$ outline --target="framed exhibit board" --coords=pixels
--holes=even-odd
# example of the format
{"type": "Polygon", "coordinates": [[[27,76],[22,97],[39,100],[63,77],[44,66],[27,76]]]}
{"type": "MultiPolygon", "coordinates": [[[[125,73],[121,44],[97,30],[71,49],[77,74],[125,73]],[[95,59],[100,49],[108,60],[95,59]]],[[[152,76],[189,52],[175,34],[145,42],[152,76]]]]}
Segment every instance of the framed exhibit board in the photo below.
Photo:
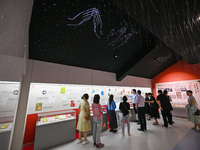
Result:
{"type": "MultiPolygon", "coordinates": [[[[89,100],[90,106],[93,102],[93,98],[95,94],[99,94],[100,96],[100,102],[102,105],[106,105],[108,99],[110,94],[113,94],[114,96],[115,101],[121,101],[123,95],[130,95],[133,88],[137,90],[141,90],[143,95],[144,95],[145,92],[151,92],[151,88],[128,87],[114,86],[108,86],[86,85],[64,84],[57,84],[37,83],[31,83],[30,87],[28,107],[28,114],[31,114],[44,112],[62,110],[67,109],[78,108],[82,95],[85,93],[89,94],[89,100]]],[[[128,98],[129,102],[131,102],[132,101],[130,97],[128,98]]]]}
{"type": "MultiPolygon", "coordinates": [[[[14,116],[15,111],[17,103],[19,90],[19,82],[10,82],[0,81],[0,119],[2,118],[3,117],[7,117],[14,116]]],[[[1,124],[1,120],[0,121],[1,124]]]]}
{"type": "Polygon", "coordinates": [[[158,83],[156,83],[156,91],[161,90],[167,90],[169,95],[170,96],[172,100],[172,104],[175,106],[177,106],[184,107],[187,103],[188,97],[186,93],[187,90],[189,90],[193,91],[193,95],[196,99],[198,104],[200,104],[200,98],[199,100],[200,94],[200,79],[196,80],[190,80],[174,82],[158,83]]]}

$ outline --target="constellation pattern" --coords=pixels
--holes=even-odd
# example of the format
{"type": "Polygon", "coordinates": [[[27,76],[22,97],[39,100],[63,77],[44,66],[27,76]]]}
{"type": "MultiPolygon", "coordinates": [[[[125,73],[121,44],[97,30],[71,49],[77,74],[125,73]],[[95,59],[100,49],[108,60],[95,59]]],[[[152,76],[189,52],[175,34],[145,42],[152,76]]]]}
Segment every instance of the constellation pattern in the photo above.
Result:
{"type": "Polygon", "coordinates": [[[74,21],[78,20],[78,22],[80,18],[82,19],[79,23],[73,24],[67,24],[70,26],[77,26],[81,25],[85,22],[91,19],[93,19],[94,31],[94,32],[99,39],[100,39],[100,37],[97,33],[97,26],[100,26],[100,34],[103,35],[102,30],[102,23],[100,14],[98,10],[99,9],[93,8],[86,10],[81,12],[74,17],[72,18],[68,18],[68,20],[74,21]]]}
{"type": "Polygon", "coordinates": [[[122,27],[122,28],[115,32],[115,29],[112,29],[110,33],[107,38],[106,42],[108,42],[109,38],[114,37],[116,37],[116,39],[109,43],[107,44],[113,47],[113,49],[119,48],[121,46],[127,43],[129,39],[133,36],[134,32],[136,34],[138,33],[132,30],[130,33],[126,34],[127,28],[128,27],[122,27]]]}
{"type": "MultiPolygon", "coordinates": [[[[72,18],[68,18],[68,20],[77,22],[79,23],[72,23],[67,25],[72,26],[79,26],[83,24],[83,23],[92,19],[93,19],[94,32],[96,36],[97,36],[100,40],[102,35],[103,37],[102,26],[102,22],[99,10],[95,8],[91,8],[81,12],[72,18]],[[98,35],[97,31],[97,28],[100,30],[98,35]],[[98,27],[99,25],[99,28],[98,27]]],[[[127,31],[127,24],[124,20],[125,26],[121,28],[115,32],[115,29],[112,29],[110,33],[107,37],[106,39],[106,43],[108,43],[108,46],[112,46],[114,50],[115,49],[118,48],[123,45],[127,43],[129,39],[133,36],[134,32],[135,34],[139,34],[138,33],[132,30],[128,33],[126,33],[127,31]]]]}

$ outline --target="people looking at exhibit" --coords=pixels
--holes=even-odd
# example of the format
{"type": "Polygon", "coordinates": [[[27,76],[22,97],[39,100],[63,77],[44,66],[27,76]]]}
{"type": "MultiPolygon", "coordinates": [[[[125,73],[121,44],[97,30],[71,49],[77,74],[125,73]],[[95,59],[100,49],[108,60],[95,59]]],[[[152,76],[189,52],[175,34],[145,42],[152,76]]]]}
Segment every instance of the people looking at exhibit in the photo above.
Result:
{"type": "Polygon", "coordinates": [[[104,144],[101,143],[100,134],[101,136],[102,126],[103,112],[101,104],[99,104],[100,98],[101,97],[97,94],[95,95],[94,95],[92,107],[93,115],[93,138],[94,144],[95,146],[101,148],[99,147],[104,147],[104,144]]]}
{"type": "Polygon", "coordinates": [[[194,122],[194,127],[192,129],[195,131],[200,133],[200,118],[199,109],[198,109],[196,100],[194,96],[193,97],[193,92],[191,90],[187,90],[186,94],[188,95],[186,96],[189,96],[188,100],[188,104],[185,106],[188,110],[189,114],[188,117],[189,115],[189,119],[193,124],[194,122]]]}
{"type": "Polygon", "coordinates": [[[147,115],[147,119],[148,121],[151,120],[150,113],[150,106],[148,102],[149,100],[148,93],[145,93],[145,112],[147,115]],[[146,103],[146,101],[147,101],[147,102],[146,103]]]}
{"type": "MultiPolygon", "coordinates": [[[[171,103],[172,101],[171,97],[168,95],[168,91],[166,90],[164,90],[164,95],[167,96],[168,100],[169,100],[170,110],[171,116],[172,114],[173,108],[171,103]]],[[[172,123],[174,123],[173,118],[172,119],[172,123]]]]}
{"type": "Polygon", "coordinates": [[[162,92],[162,90],[158,90],[158,94],[157,99],[158,104],[161,110],[162,117],[164,122],[164,125],[161,126],[168,128],[168,124],[172,125],[173,124],[172,119],[172,114],[170,112],[170,103],[167,96],[165,96],[162,92]]]}
{"type": "Polygon", "coordinates": [[[79,118],[77,126],[77,130],[79,131],[79,139],[78,144],[83,143],[83,145],[85,145],[89,143],[89,140],[87,138],[87,132],[91,130],[90,117],[90,106],[88,101],[89,97],[89,95],[87,94],[85,94],[82,96],[82,100],[79,105],[79,118]],[[82,140],[82,136],[81,135],[83,131],[84,135],[84,140],[82,140]]]}
{"type": "Polygon", "coordinates": [[[130,104],[126,101],[128,100],[126,96],[123,96],[123,102],[120,103],[119,108],[120,109],[122,114],[123,114],[122,121],[121,120],[122,124],[121,122],[122,128],[122,133],[120,133],[124,136],[125,136],[124,129],[125,120],[126,120],[127,126],[128,135],[130,136],[131,135],[130,132],[130,121],[129,123],[130,115],[129,117],[130,104]]]}
{"type": "Polygon", "coordinates": [[[135,122],[138,122],[138,113],[136,107],[136,99],[138,95],[137,96],[136,89],[132,89],[131,93],[133,94],[131,95],[127,95],[127,97],[131,97],[132,99],[133,107],[136,118],[135,122]]]}
{"type": "Polygon", "coordinates": [[[140,124],[140,128],[138,128],[138,131],[143,131],[147,130],[147,128],[145,116],[145,100],[143,96],[141,96],[141,92],[139,89],[137,92],[138,97],[137,95],[136,102],[136,108],[138,112],[138,116],[140,124]]]}
{"type": "MultiPolygon", "coordinates": [[[[136,98],[136,103],[135,108],[138,113],[139,120],[140,124],[140,128],[138,128],[138,131],[147,131],[147,125],[145,117],[145,113],[148,115],[146,120],[150,120],[150,118],[154,118],[155,120],[152,125],[158,125],[158,120],[156,120],[160,118],[159,111],[159,107],[163,118],[164,125],[161,126],[168,128],[168,124],[173,125],[172,116],[171,110],[173,110],[172,106],[170,102],[170,98],[167,91],[158,90],[158,95],[156,100],[152,93],[145,93],[145,99],[141,94],[142,92],[138,89],[137,94],[134,98],[136,98]]],[[[90,106],[88,101],[89,97],[89,94],[84,94],[80,103],[79,108],[79,113],[80,111],[79,118],[77,128],[79,131],[79,135],[78,144],[82,142],[84,146],[90,142],[87,138],[87,131],[91,130],[90,119],[90,106]],[[84,141],[81,137],[82,131],[84,134],[84,141]]],[[[100,94],[95,94],[93,100],[92,108],[93,114],[93,136],[94,146],[100,148],[105,146],[101,142],[101,135],[103,119],[103,111],[102,107],[100,103],[100,94]]],[[[189,113],[189,118],[194,125],[193,130],[200,133],[200,119],[199,108],[198,110],[196,99],[195,99],[191,90],[189,90],[186,92],[189,97],[188,99],[188,103],[186,107],[189,113]]],[[[123,96],[122,99],[124,101],[119,104],[119,109],[122,115],[121,121],[122,129],[121,135],[125,136],[125,129],[124,125],[127,124],[127,132],[129,136],[131,135],[130,130],[130,103],[127,102],[128,100],[127,96],[123,96]]],[[[107,107],[109,114],[109,122],[110,132],[116,133],[118,127],[116,114],[115,110],[116,108],[116,104],[114,100],[114,96],[111,94],[107,103],[107,107]]],[[[134,93],[135,89],[132,89],[133,93],[134,93]]]]}
{"type": "Polygon", "coordinates": [[[117,131],[118,126],[117,121],[115,109],[116,109],[116,105],[114,101],[114,96],[111,94],[107,103],[107,107],[109,112],[109,122],[110,132],[116,133],[117,131]]]}
{"type": "Polygon", "coordinates": [[[159,109],[158,111],[159,107],[158,103],[157,103],[155,98],[152,93],[148,93],[149,99],[149,101],[145,101],[146,103],[150,103],[150,114],[151,118],[154,118],[155,122],[154,120],[153,125],[158,125],[158,119],[160,118],[159,109]]]}

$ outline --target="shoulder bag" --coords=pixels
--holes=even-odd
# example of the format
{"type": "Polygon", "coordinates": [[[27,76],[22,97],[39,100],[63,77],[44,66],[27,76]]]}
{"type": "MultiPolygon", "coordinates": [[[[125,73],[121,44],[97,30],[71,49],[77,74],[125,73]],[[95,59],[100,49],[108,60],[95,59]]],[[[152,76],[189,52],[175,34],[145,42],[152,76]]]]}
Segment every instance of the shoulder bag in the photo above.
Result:
{"type": "Polygon", "coordinates": [[[123,102],[123,104],[124,106],[129,113],[129,117],[132,117],[132,115],[127,108],[123,102]]]}

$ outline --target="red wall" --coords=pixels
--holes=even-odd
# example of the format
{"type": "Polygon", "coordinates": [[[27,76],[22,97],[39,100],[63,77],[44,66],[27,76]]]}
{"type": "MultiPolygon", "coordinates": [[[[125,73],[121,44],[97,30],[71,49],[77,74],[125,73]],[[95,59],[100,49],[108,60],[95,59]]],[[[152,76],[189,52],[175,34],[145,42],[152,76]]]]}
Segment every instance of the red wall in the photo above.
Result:
{"type": "Polygon", "coordinates": [[[159,83],[170,82],[178,81],[191,80],[200,79],[200,63],[196,64],[188,64],[186,61],[182,60],[177,63],[173,65],[153,78],[152,83],[152,88],[154,96],[156,96],[157,95],[155,87],[155,83],[159,83]]]}

